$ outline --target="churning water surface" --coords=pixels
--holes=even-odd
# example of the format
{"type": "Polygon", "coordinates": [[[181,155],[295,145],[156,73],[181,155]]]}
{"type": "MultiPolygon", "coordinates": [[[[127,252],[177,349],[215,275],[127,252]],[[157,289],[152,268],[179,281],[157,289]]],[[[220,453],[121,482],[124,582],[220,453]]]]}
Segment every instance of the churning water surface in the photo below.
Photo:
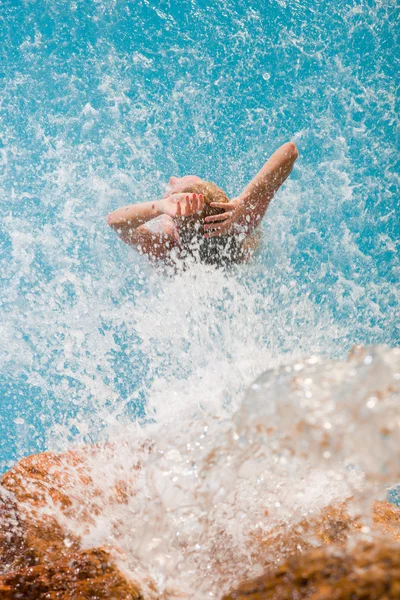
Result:
{"type": "MultiPolygon", "coordinates": [[[[27,453],[103,441],[116,443],[119,451],[108,451],[109,481],[101,469],[104,459],[88,458],[94,477],[112,487],[114,474],[134,465],[143,440],[153,439],[164,458],[148,459],[141,495],[135,489],[127,514],[113,515],[114,503],[107,504],[86,540],[87,545],[119,540],[133,568],[146,564],[162,589],[181,563],[185,575],[172,584],[186,590],[206,555],[229,561],[268,508],[294,518],[314,503],[316,507],[350,492],[360,481],[335,480],[309,439],[312,472],[294,460],[273,462],[277,443],[284,455],[282,437],[272,443],[252,439],[252,421],[277,415],[286,398],[278,371],[271,372],[272,389],[249,402],[245,389],[264,371],[313,355],[323,356],[311,397],[321,404],[329,371],[345,391],[349,377],[371,384],[339,405],[340,393],[327,410],[350,411],[341,437],[354,436],[364,400],[373,404],[377,389],[387,390],[398,373],[399,355],[381,347],[366,354],[353,368],[332,364],[328,359],[343,359],[354,344],[398,345],[399,253],[398,175],[396,171],[396,2],[391,0],[340,0],[336,2],[269,0],[174,1],[64,0],[3,0],[0,6],[0,213],[1,283],[0,466],[3,471],[27,453]],[[253,264],[225,273],[197,265],[174,278],[152,267],[108,231],[105,215],[120,205],[160,197],[170,175],[199,174],[236,195],[281,142],[294,139],[301,155],[289,180],[277,194],[262,225],[263,245],[253,264]],[[227,539],[221,540],[220,553],[197,542],[215,535],[211,521],[225,527],[227,539]],[[208,489],[199,489],[197,475],[207,464],[211,446],[220,457],[202,479],[208,489]],[[162,513],[155,532],[151,527],[132,537],[133,528],[162,513]],[[172,480],[186,476],[181,500],[172,480]],[[214,498],[213,485],[236,498],[214,498]],[[245,462],[260,451],[258,467],[245,462]],[[113,518],[125,526],[109,531],[113,518]],[[214,515],[205,525],[203,515],[214,515]]],[[[356,448],[334,446],[327,452],[357,464],[374,481],[385,455],[364,465],[356,448]]],[[[317,410],[293,398],[289,414],[317,410]]],[[[336,425],[317,411],[317,429],[336,425]]],[[[290,423],[282,417],[276,428],[287,431],[290,423]]]]}

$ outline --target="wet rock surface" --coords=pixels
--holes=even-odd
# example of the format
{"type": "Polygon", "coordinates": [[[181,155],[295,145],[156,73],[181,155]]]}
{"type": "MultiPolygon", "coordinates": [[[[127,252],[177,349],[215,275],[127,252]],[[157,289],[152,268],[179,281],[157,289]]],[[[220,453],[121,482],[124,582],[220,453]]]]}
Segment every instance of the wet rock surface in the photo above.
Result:
{"type": "Polygon", "coordinates": [[[225,596],[224,600],[361,600],[395,600],[400,598],[400,546],[382,540],[371,543],[359,544],[343,549],[334,546],[317,549],[291,557],[279,568],[267,570],[263,576],[246,583],[230,594],[225,596]]]}
{"type": "MultiPolygon", "coordinates": [[[[67,515],[71,508],[71,503],[66,491],[79,479],[89,485],[87,477],[81,468],[80,452],[68,452],[64,454],[44,453],[23,459],[2,477],[0,503],[0,600],[64,600],[81,599],[138,600],[144,598],[138,585],[124,576],[116,565],[112,553],[113,549],[99,548],[84,550],[80,549],[80,540],[64,529],[51,513],[47,514],[46,507],[54,503],[59,507],[61,514],[67,515]]],[[[82,508],[82,519],[89,518],[90,510],[94,509],[93,498],[88,497],[88,505],[82,508]]]]}
{"type": "Polygon", "coordinates": [[[56,503],[60,506],[61,510],[68,510],[70,502],[63,490],[67,479],[74,468],[79,469],[78,455],[71,453],[61,454],[44,453],[23,459],[1,478],[2,494],[0,498],[0,517],[2,525],[0,533],[0,571],[16,569],[20,567],[33,566],[66,556],[79,548],[79,540],[69,537],[55,518],[45,512],[46,505],[56,503]]]}
{"type": "Polygon", "coordinates": [[[350,518],[345,505],[324,509],[316,520],[302,521],[287,531],[277,528],[262,543],[256,559],[264,558],[270,561],[269,567],[266,565],[262,576],[246,582],[226,596],[224,600],[386,600],[400,599],[400,544],[393,542],[400,541],[400,510],[387,502],[375,502],[373,506],[373,529],[370,533],[371,540],[367,543],[361,536],[363,525],[358,519],[350,518]]]}
{"type": "Polygon", "coordinates": [[[60,560],[13,571],[6,575],[0,576],[0,600],[41,600],[45,599],[58,600],[77,599],[140,600],[144,598],[136,584],[125,577],[115,565],[109,553],[105,549],[98,548],[77,552],[72,552],[60,560]]]}
{"type": "MultiPolygon", "coordinates": [[[[67,516],[72,509],[69,491],[78,480],[88,486],[88,498],[81,510],[82,526],[90,520],[91,512],[96,510],[96,492],[83,469],[79,451],[62,454],[45,453],[24,459],[2,477],[0,493],[0,600],[79,599],[151,599],[159,597],[148,580],[139,584],[126,577],[114,561],[119,548],[100,548],[82,549],[79,537],[70,533],[63,525],[62,515],[67,516]],[[53,512],[47,508],[53,505],[58,506],[60,518],[56,519],[53,512]]],[[[358,519],[350,518],[345,505],[327,508],[316,519],[300,522],[289,530],[277,527],[264,539],[254,538],[250,553],[253,562],[262,566],[264,572],[262,576],[246,582],[228,595],[226,599],[277,600],[308,599],[319,600],[390,599],[400,598],[400,543],[400,510],[385,502],[375,502],[373,513],[375,530],[368,541],[360,537],[362,526],[358,519]]],[[[124,502],[123,487],[115,490],[116,502],[124,502]]]]}

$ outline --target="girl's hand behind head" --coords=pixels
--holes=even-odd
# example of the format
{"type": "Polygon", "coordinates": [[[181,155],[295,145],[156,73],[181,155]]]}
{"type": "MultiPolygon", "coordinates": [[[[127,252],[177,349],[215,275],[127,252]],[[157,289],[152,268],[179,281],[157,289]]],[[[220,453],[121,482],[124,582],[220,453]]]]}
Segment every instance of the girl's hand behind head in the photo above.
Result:
{"type": "Polygon", "coordinates": [[[228,235],[233,233],[236,229],[237,222],[244,212],[244,206],[239,199],[235,199],[227,203],[212,202],[209,206],[220,209],[224,211],[219,214],[208,216],[205,219],[204,232],[205,230],[205,238],[217,237],[223,235],[228,235]]]}

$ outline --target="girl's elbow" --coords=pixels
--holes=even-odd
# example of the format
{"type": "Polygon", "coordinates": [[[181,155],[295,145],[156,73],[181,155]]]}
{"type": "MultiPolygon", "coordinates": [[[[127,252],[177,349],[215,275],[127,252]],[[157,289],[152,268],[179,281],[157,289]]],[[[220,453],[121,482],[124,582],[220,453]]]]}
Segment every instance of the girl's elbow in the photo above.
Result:
{"type": "Polygon", "coordinates": [[[106,218],[107,222],[110,227],[115,228],[116,224],[115,217],[114,219],[113,213],[109,213],[106,218]]]}
{"type": "Polygon", "coordinates": [[[296,160],[298,157],[298,150],[295,143],[291,141],[286,144],[288,154],[290,155],[293,160],[296,160]]]}

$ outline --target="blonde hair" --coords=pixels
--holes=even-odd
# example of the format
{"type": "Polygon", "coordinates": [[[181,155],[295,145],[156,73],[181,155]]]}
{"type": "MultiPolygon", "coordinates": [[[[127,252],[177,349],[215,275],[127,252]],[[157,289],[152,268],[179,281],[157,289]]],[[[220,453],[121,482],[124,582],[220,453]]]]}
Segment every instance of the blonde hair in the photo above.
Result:
{"type": "Polygon", "coordinates": [[[213,202],[224,203],[229,203],[229,198],[225,191],[214,183],[205,181],[204,181],[186,187],[183,192],[203,194],[205,205],[205,212],[212,211],[212,214],[217,214],[222,210],[213,208],[209,205],[213,202]]]}
{"type": "Polygon", "coordinates": [[[229,203],[229,198],[225,191],[212,182],[203,181],[186,187],[182,192],[202,194],[204,198],[204,207],[200,214],[192,215],[184,219],[180,228],[180,234],[183,252],[188,255],[193,256],[202,262],[220,266],[241,262],[243,259],[240,242],[234,234],[223,235],[210,238],[204,238],[204,221],[205,217],[223,213],[224,209],[211,207],[211,203],[215,202],[222,203],[229,203]]]}

